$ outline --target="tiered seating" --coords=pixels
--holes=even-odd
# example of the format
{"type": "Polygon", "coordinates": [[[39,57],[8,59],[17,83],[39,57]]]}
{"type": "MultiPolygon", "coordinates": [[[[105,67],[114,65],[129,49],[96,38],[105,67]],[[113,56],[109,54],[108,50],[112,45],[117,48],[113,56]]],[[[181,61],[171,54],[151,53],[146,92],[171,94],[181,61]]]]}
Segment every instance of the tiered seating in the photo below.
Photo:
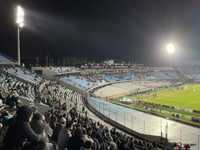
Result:
{"type": "Polygon", "coordinates": [[[3,56],[3,55],[0,54],[0,62],[14,62],[12,60],[8,59],[8,58],[3,56]]]}
{"type": "Polygon", "coordinates": [[[80,68],[74,67],[51,67],[47,68],[57,73],[70,72],[75,72],[80,70],[80,68]]]}
{"type": "Polygon", "coordinates": [[[172,63],[176,66],[191,66],[191,62],[189,61],[176,61],[172,63]]]}
{"type": "Polygon", "coordinates": [[[189,79],[198,80],[200,80],[200,67],[198,66],[192,66],[188,67],[179,67],[179,69],[183,72],[185,77],[189,79]]]}
{"type": "Polygon", "coordinates": [[[82,99],[82,95],[78,93],[74,92],[68,88],[66,87],[60,86],[62,85],[56,84],[58,85],[53,85],[50,90],[50,93],[53,99],[57,101],[55,102],[58,102],[60,98],[61,102],[61,103],[65,103],[67,101],[65,100],[70,100],[75,98],[78,99],[82,99]]]}
{"type": "Polygon", "coordinates": [[[26,70],[22,70],[22,68],[18,67],[14,68],[12,67],[10,68],[3,68],[3,72],[4,71],[13,75],[15,75],[15,76],[20,78],[33,84],[39,84],[43,79],[41,77],[31,73],[30,71],[26,70]]]}
{"type": "Polygon", "coordinates": [[[87,88],[89,88],[93,86],[93,83],[87,81],[84,77],[80,76],[76,77],[77,76],[69,76],[69,79],[74,82],[79,84],[87,88]]]}
{"type": "Polygon", "coordinates": [[[151,74],[157,79],[169,79],[169,77],[163,72],[152,72],[151,74]]]}
{"type": "Polygon", "coordinates": [[[180,70],[184,73],[200,73],[200,67],[198,66],[192,66],[194,67],[190,66],[192,67],[179,67],[180,70]]]}
{"type": "Polygon", "coordinates": [[[137,73],[141,75],[139,76],[143,79],[156,79],[156,77],[150,72],[146,72],[142,73],[137,73]]]}
{"type": "Polygon", "coordinates": [[[180,79],[179,75],[175,72],[170,72],[172,71],[168,72],[164,72],[171,78],[176,79],[180,79]]]}
{"type": "Polygon", "coordinates": [[[175,79],[179,79],[179,75],[178,77],[177,73],[173,72],[160,72],[162,71],[159,72],[155,71],[157,72],[152,72],[148,71],[150,72],[137,73],[137,76],[140,76],[142,80],[143,79],[171,79],[169,78],[175,79]]]}
{"type": "Polygon", "coordinates": [[[186,77],[190,79],[200,79],[200,74],[184,74],[185,76],[186,77]]]}
{"type": "Polygon", "coordinates": [[[102,81],[98,80],[97,83],[98,86],[103,85],[107,83],[105,80],[100,80],[102,81]]]}
{"type": "Polygon", "coordinates": [[[122,80],[137,80],[139,79],[135,74],[131,72],[119,73],[114,73],[106,72],[102,74],[99,73],[98,76],[101,77],[109,82],[114,82],[122,80]]]}
{"type": "Polygon", "coordinates": [[[101,77],[109,82],[116,82],[118,80],[119,82],[120,79],[116,77],[111,74],[110,75],[102,74],[98,74],[99,77],[101,77]]]}
{"type": "Polygon", "coordinates": [[[85,90],[92,87],[96,85],[95,83],[89,82],[83,77],[70,76],[68,77],[63,77],[59,79],[61,80],[78,88],[85,90]]]}
{"type": "Polygon", "coordinates": [[[0,79],[1,85],[5,92],[10,93],[15,91],[15,93],[13,94],[23,96],[34,99],[36,95],[35,91],[35,87],[33,87],[29,84],[22,81],[17,80],[17,79],[10,76],[6,76],[6,74],[2,73],[1,72],[0,79]]]}
{"type": "Polygon", "coordinates": [[[123,80],[129,80],[133,79],[134,80],[138,80],[139,78],[135,75],[133,74],[135,73],[131,73],[127,72],[129,73],[124,73],[122,76],[123,80]]]}

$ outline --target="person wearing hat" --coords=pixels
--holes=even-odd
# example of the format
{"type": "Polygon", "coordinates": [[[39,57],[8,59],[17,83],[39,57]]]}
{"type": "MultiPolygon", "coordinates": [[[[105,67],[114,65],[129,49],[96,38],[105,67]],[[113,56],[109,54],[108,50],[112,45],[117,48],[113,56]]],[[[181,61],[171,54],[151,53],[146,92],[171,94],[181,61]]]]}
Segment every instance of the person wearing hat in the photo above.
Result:
{"type": "Polygon", "coordinates": [[[31,127],[36,134],[40,134],[43,133],[44,129],[46,131],[44,132],[48,135],[45,137],[45,141],[48,142],[49,142],[48,136],[49,137],[51,137],[53,133],[53,131],[51,127],[47,124],[44,123],[44,119],[45,119],[41,113],[37,113],[35,114],[34,114],[32,122],[30,123],[31,127]]]}
{"type": "Polygon", "coordinates": [[[20,150],[18,149],[25,150],[48,150],[48,147],[44,141],[45,140],[43,140],[46,135],[44,131],[42,134],[37,134],[31,129],[30,122],[32,121],[33,113],[31,108],[26,106],[21,106],[17,111],[16,121],[12,124],[10,124],[9,128],[6,135],[3,150],[20,150]]]}
{"type": "Polygon", "coordinates": [[[67,123],[65,127],[62,128],[58,136],[58,140],[57,144],[59,148],[59,150],[63,150],[67,149],[69,139],[72,135],[71,132],[73,129],[73,121],[72,123],[71,121],[67,123]]]}
{"type": "Polygon", "coordinates": [[[53,144],[51,143],[49,143],[49,137],[51,137],[53,133],[53,130],[52,129],[48,124],[44,123],[45,118],[43,114],[42,116],[42,114],[38,112],[39,113],[34,114],[32,122],[30,123],[31,125],[31,127],[36,134],[42,134],[44,130],[47,136],[44,137],[44,141],[48,144],[46,145],[49,145],[49,149],[53,149],[53,144]]]}

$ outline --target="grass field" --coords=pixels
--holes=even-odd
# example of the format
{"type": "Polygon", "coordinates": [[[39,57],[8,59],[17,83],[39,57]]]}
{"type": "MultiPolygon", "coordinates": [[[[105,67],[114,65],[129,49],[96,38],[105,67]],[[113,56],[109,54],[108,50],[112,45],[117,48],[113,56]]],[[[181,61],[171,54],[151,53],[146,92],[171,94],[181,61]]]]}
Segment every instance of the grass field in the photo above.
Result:
{"type": "MultiPolygon", "coordinates": [[[[128,97],[134,100],[139,100],[161,104],[169,105],[177,107],[181,107],[200,111],[200,84],[186,84],[178,87],[162,88],[156,89],[153,91],[149,93],[145,93],[132,96],[130,96],[128,97]],[[156,98],[152,95],[157,93],[157,97],[156,98]]],[[[120,99],[116,99],[112,101],[120,103],[119,102],[120,99]]]]}

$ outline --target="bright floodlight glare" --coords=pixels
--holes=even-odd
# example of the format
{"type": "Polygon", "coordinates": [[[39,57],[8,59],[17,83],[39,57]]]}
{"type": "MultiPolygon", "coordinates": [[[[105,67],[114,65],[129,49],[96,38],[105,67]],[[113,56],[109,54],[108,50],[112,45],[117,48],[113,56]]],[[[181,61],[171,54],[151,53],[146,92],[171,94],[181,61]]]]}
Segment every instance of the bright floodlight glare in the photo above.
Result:
{"type": "Polygon", "coordinates": [[[170,54],[174,53],[175,49],[175,45],[170,43],[170,44],[167,45],[167,50],[169,54],[170,54]]]}
{"type": "Polygon", "coordinates": [[[16,21],[17,25],[22,28],[24,25],[24,11],[22,7],[18,6],[17,9],[17,11],[16,18],[17,16],[16,21]]]}

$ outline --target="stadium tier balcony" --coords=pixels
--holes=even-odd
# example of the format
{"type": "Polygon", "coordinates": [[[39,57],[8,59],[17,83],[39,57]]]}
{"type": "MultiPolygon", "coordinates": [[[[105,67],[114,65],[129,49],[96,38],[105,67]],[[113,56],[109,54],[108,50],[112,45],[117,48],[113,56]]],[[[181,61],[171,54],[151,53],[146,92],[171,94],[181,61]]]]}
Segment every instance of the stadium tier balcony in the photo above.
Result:
{"type": "Polygon", "coordinates": [[[176,79],[180,79],[179,75],[175,72],[164,72],[170,77],[168,78],[176,79]]]}
{"type": "Polygon", "coordinates": [[[107,72],[100,74],[99,72],[98,76],[109,82],[114,82],[124,80],[137,80],[139,79],[135,74],[130,72],[122,73],[107,73],[107,72]]]}
{"type": "Polygon", "coordinates": [[[71,72],[75,72],[80,71],[80,68],[74,67],[48,67],[48,69],[52,70],[54,72],[58,73],[71,72]]]}
{"type": "Polygon", "coordinates": [[[157,79],[169,79],[169,77],[163,72],[152,72],[152,75],[157,79]]]}
{"type": "Polygon", "coordinates": [[[0,62],[14,62],[12,60],[0,54],[0,62]]]}
{"type": "Polygon", "coordinates": [[[40,83],[43,79],[41,77],[31,73],[29,70],[23,69],[21,67],[17,67],[13,68],[15,67],[11,67],[9,68],[4,68],[2,69],[3,71],[11,74],[26,81],[36,85],[40,83]]]}
{"type": "Polygon", "coordinates": [[[184,73],[200,73],[200,67],[198,66],[192,66],[190,67],[179,67],[180,70],[184,73]]]}
{"type": "Polygon", "coordinates": [[[178,67],[183,66],[191,66],[192,65],[190,61],[177,61],[173,62],[174,65],[178,67]]]}
{"type": "Polygon", "coordinates": [[[109,82],[115,82],[121,80],[119,78],[114,76],[115,75],[109,74],[98,74],[99,77],[101,77],[109,82]]]}
{"type": "Polygon", "coordinates": [[[25,97],[30,98],[34,98],[36,95],[35,91],[36,91],[35,87],[34,87],[29,84],[22,81],[20,81],[16,78],[9,76],[5,75],[7,74],[1,73],[0,77],[2,78],[0,79],[1,85],[2,87],[6,93],[12,93],[12,92],[16,95],[24,96],[25,97]]]}
{"type": "Polygon", "coordinates": [[[200,74],[184,74],[185,76],[186,77],[190,79],[195,79],[199,80],[200,78],[200,74]]]}
{"type": "Polygon", "coordinates": [[[94,86],[96,85],[98,85],[92,82],[87,81],[84,77],[80,76],[76,77],[78,76],[71,76],[67,77],[63,77],[59,79],[65,82],[74,86],[83,90],[85,90],[94,86]]]}

